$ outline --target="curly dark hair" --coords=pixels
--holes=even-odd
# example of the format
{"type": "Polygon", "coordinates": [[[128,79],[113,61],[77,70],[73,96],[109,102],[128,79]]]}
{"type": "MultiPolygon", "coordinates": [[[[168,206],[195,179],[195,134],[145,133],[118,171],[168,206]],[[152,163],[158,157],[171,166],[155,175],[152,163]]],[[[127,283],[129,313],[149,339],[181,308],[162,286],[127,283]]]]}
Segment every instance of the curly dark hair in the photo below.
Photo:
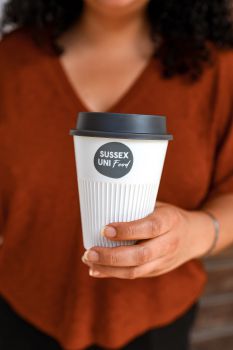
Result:
{"type": "MultiPolygon", "coordinates": [[[[228,49],[233,47],[233,20],[231,4],[230,0],[150,0],[147,7],[147,14],[148,20],[151,26],[151,34],[153,39],[157,41],[159,39],[160,44],[154,55],[160,60],[164,76],[168,78],[178,74],[188,76],[194,79],[198,78],[201,74],[205,65],[211,63],[212,53],[211,48],[224,49],[228,49]]],[[[82,12],[84,0],[8,0],[4,8],[4,14],[2,24],[3,33],[5,27],[12,24],[21,27],[26,27],[39,37],[39,33],[44,32],[49,33],[51,41],[56,52],[60,53],[56,44],[56,40],[60,35],[71,27],[78,19],[82,12]]]]}

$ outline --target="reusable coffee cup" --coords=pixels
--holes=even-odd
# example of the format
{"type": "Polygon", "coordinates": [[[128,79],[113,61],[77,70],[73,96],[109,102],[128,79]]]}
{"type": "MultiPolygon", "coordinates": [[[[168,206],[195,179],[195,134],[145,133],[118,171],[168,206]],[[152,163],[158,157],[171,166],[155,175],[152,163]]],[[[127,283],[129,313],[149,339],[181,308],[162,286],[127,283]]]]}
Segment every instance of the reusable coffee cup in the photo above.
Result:
{"type": "Polygon", "coordinates": [[[105,225],[115,222],[126,222],[136,220],[144,217],[151,213],[154,209],[166,152],[169,140],[172,140],[172,135],[168,134],[166,128],[166,120],[164,116],[151,115],[104,113],[83,113],[79,114],[76,129],[72,129],[70,133],[74,139],[75,156],[76,162],[80,204],[83,238],[85,250],[95,246],[112,247],[124,245],[132,245],[136,241],[112,241],[102,236],[101,232],[105,225]]]}

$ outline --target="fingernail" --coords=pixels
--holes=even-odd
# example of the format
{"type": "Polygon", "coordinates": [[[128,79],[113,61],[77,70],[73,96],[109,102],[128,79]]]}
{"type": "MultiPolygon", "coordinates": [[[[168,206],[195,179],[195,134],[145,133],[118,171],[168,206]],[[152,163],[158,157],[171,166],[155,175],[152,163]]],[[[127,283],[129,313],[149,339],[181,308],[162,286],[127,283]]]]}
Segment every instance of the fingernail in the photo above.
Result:
{"type": "Polygon", "coordinates": [[[97,262],[99,259],[99,255],[96,251],[90,250],[88,250],[84,253],[83,258],[84,260],[92,262],[97,262]]]}
{"type": "Polygon", "coordinates": [[[89,275],[93,277],[96,277],[101,275],[101,273],[100,272],[96,270],[90,269],[89,271],[89,275]]]}
{"type": "Polygon", "coordinates": [[[116,229],[111,226],[106,226],[102,229],[101,234],[106,237],[111,238],[115,237],[117,234],[116,229]]]}
{"type": "Polygon", "coordinates": [[[92,263],[85,259],[83,255],[81,259],[84,264],[90,266],[92,263]]]}

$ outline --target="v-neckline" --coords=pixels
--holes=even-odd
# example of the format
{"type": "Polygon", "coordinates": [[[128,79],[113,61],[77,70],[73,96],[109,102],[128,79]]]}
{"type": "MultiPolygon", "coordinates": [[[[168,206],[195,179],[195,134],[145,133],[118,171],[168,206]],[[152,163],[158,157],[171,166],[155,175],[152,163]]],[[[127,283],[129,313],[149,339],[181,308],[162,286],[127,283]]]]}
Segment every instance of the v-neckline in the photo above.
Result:
{"type": "MultiPolygon", "coordinates": [[[[143,84],[146,78],[152,64],[155,64],[155,60],[153,56],[151,56],[144,68],[139,73],[135,78],[130,85],[122,94],[113,105],[101,112],[116,112],[119,110],[124,108],[126,102],[131,99],[134,95],[140,88],[143,84]]],[[[60,79],[63,85],[63,89],[67,91],[70,99],[71,99],[75,106],[79,106],[83,111],[88,112],[93,112],[95,111],[88,107],[74,87],[58,56],[54,56],[53,65],[56,70],[56,74],[60,79]]]]}

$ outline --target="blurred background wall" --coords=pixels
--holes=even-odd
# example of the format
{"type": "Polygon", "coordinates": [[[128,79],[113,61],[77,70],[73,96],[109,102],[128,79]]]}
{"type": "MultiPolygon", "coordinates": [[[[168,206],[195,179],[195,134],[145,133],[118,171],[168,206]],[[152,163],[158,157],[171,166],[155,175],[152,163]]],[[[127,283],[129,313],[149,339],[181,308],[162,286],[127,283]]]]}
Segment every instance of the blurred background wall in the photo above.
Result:
{"type": "Polygon", "coordinates": [[[200,301],[200,309],[199,314],[193,334],[193,346],[192,350],[221,350],[219,349],[229,350],[233,350],[233,247],[217,257],[209,258],[204,261],[205,266],[208,273],[209,280],[204,294],[200,301]]]}
{"type": "Polygon", "coordinates": [[[6,2],[6,0],[0,0],[0,17],[1,19],[2,9],[4,2],[6,2]]]}
{"type": "Polygon", "coordinates": [[[5,0],[0,0],[0,8],[1,8],[3,3],[4,3],[5,0]]]}

